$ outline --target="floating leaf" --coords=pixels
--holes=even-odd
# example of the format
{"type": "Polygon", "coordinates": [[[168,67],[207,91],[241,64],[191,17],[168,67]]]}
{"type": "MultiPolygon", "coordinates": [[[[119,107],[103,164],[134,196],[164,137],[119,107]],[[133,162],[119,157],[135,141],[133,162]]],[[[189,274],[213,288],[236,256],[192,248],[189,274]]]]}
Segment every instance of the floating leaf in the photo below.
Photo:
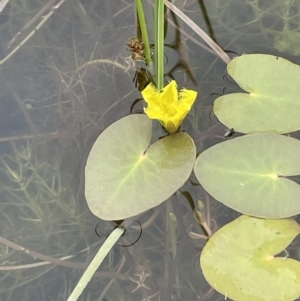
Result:
{"type": "Polygon", "coordinates": [[[119,220],[134,216],[160,204],[171,196],[177,189],[181,187],[188,178],[192,170],[196,154],[195,145],[190,136],[185,133],[180,133],[163,138],[149,147],[152,131],[152,122],[144,115],[132,115],[121,119],[113,124],[100,135],[94,144],[88,158],[85,170],[85,194],[88,205],[93,214],[105,220],[119,220]]]}
{"type": "Polygon", "coordinates": [[[240,85],[240,87],[250,93],[234,93],[222,96],[217,99],[214,104],[214,111],[219,120],[229,128],[234,128],[236,131],[245,133],[266,132],[289,133],[300,129],[300,87],[299,83],[300,73],[300,67],[283,58],[270,55],[258,54],[251,54],[237,57],[230,62],[227,67],[228,74],[240,85]]]}
{"type": "Polygon", "coordinates": [[[212,236],[202,251],[200,261],[201,266],[204,276],[212,287],[230,299],[238,301],[288,301],[296,299],[300,294],[300,262],[295,260],[283,257],[273,257],[286,248],[300,231],[299,225],[292,219],[272,220],[268,220],[245,216],[241,216],[232,222],[223,227],[212,236]]]}
{"type": "Polygon", "coordinates": [[[259,217],[274,218],[280,218],[293,216],[300,212],[300,185],[285,177],[300,174],[300,142],[296,139],[276,134],[251,134],[220,143],[210,148],[199,155],[196,161],[194,169],[196,176],[200,183],[215,199],[236,210],[242,213],[259,217]]]}

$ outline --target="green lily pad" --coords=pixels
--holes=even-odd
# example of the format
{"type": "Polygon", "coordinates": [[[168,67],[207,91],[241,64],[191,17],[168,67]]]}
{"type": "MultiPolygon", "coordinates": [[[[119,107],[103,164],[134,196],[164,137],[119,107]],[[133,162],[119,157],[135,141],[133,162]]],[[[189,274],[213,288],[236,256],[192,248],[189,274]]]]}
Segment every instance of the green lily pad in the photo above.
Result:
{"type": "Polygon", "coordinates": [[[299,83],[300,73],[300,67],[283,58],[270,55],[260,54],[249,54],[240,56],[235,58],[228,64],[227,69],[229,75],[238,83],[241,88],[250,93],[234,93],[222,96],[216,99],[213,110],[218,119],[229,128],[234,128],[237,132],[248,133],[263,132],[286,133],[296,131],[300,129],[300,87],[299,83]]]}
{"type": "Polygon", "coordinates": [[[241,216],[229,224],[217,231],[210,239],[202,251],[200,259],[200,263],[204,276],[210,285],[219,292],[233,300],[240,301],[288,301],[296,299],[300,294],[300,262],[286,257],[273,257],[286,248],[300,231],[299,225],[292,219],[272,220],[268,220],[245,216],[241,216]]]}
{"type": "Polygon", "coordinates": [[[173,193],[183,185],[190,175],[196,155],[195,145],[191,137],[185,133],[178,133],[161,139],[149,147],[152,131],[152,122],[146,115],[131,115],[121,119],[110,126],[100,135],[94,144],[88,157],[85,172],[85,194],[88,205],[93,214],[104,220],[119,220],[134,216],[158,205],[169,198],[173,193]]]}
{"type": "Polygon", "coordinates": [[[195,174],[201,185],[217,200],[223,203],[227,206],[245,214],[261,217],[272,218],[278,218],[289,217],[300,213],[300,185],[286,177],[300,174],[300,142],[296,139],[276,134],[253,134],[229,140],[218,144],[210,148],[199,155],[196,161],[194,169],[195,174]]]}

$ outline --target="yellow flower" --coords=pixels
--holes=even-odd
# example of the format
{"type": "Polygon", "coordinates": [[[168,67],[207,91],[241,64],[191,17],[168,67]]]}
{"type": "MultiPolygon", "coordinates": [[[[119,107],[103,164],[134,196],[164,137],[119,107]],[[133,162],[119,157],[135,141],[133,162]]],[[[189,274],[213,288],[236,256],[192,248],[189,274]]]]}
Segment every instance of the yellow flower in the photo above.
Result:
{"type": "Polygon", "coordinates": [[[150,119],[156,119],[160,121],[169,134],[175,133],[178,129],[183,120],[186,116],[190,110],[197,96],[197,92],[192,90],[183,89],[178,92],[176,81],[172,80],[172,81],[160,91],[157,91],[155,86],[152,84],[150,84],[141,92],[144,99],[148,103],[148,107],[143,109],[150,119]]]}

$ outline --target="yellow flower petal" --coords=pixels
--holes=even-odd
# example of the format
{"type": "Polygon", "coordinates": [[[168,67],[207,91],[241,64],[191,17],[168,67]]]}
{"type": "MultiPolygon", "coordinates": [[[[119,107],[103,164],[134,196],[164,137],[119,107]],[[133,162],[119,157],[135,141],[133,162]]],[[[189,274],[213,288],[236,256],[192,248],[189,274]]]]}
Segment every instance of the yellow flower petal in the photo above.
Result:
{"type": "Polygon", "coordinates": [[[181,123],[186,116],[190,110],[197,96],[197,92],[192,90],[183,89],[178,93],[177,85],[176,81],[172,80],[171,82],[160,91],[157,91],[154,85],[150,84],[142,91],[142,95],[148,105],[144,110],[150,119],[155,119],[159,120],[167,131],[171,134],[175,133],[178,129],[181,123]]]}
{"type": "Polygon", "coordinates": [[[176,81],[172,80],[173,81],[170,81],[168,85],[164,87],[160,93],[160,102],[166,105],[170,105],[175,106],[178,101],[178,93],[176,81]]]}
{"type": "Polygon", "coordinates": [[[144,99],[148,104],[150,103],[154,103],[156,98],[157,91],[155,87],[151,82],[149,85],[147,85],[145,89],[141,92],[144,99]]]}

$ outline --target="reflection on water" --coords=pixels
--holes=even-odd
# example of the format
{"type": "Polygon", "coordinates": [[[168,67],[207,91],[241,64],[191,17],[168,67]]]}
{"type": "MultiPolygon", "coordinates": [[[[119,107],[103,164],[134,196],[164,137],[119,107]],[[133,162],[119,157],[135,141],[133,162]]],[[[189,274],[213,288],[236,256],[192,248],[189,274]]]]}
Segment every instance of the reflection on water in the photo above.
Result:
{"type": "MultiPolygon", "coordinates": [[[[130,61],[126,46],[128,40],[136,35],[134,1],[54,1],[25,0],[10,2],[0,16],[1,44],[1,59],[17,46],[17,52],[0,66],[0,115],[0,180],[1,231],[0,242],[0,299],[9,301],[22,300],[66,300],[88,263],[112,228],[113,224],[100,221],[101,239],[94,232],[99,220],[88,211],[83,194],[83,170],[86,158],[94,140],[108,125],[129,113],[132,102],[141,96],[132,80],[136,70],[130,61]],[[39,28],[42,16],[50,14],[49,19],[39,28]],[[34,33],[23,45],[22,42],[30,33],[34,33]]],[[[192,177],[182,190],[169,201],[139,217],[143,231],[139,242],[129,247],[116,246],[79,299],[84,300],[216,300],[224,298],[211,291],[198,268],[199,249],[205,244],[204,234],[194,218],[189,201],[194,202],[200,199],[206,203],[205,214],[213,229],[234,218],[235,213],[212,200],[197,186],[192,183],[197,181],[192,177]],[[202,235],[200,240],[191,239],[189,235],[191,231],[202,235]]],[[[215,0],[199,5],[197,1],[178,1],[177,5],[203,28],[214,34],[215,39],[224,49],[240,53],[263,52],[282,56],[285,51],[290,59],[296,61],[293,55],[298,55],[299,3],[295,1],[223,1],[215,0]]],[[[166,40],[167,72],[183,86],[190,87],[197,83],[199,96],[195,107],[181,128],[197,138],[197,152],[224,138],[224,127],[213,125],[208,116],[213,99],[211,93],[221,93],[226,85],[226,94],[237,86],[224,82],[225,67],[221,61],[192,42],[190,38],[177,32],[173,24],[168,30],[166,40]]],[[[120,245],[126,245],[135,240],[137,227],[120,240],[120,245]]],[[[170,14],[169,18],[194,38],[198,39],[193,32],[170,14]]]]}

